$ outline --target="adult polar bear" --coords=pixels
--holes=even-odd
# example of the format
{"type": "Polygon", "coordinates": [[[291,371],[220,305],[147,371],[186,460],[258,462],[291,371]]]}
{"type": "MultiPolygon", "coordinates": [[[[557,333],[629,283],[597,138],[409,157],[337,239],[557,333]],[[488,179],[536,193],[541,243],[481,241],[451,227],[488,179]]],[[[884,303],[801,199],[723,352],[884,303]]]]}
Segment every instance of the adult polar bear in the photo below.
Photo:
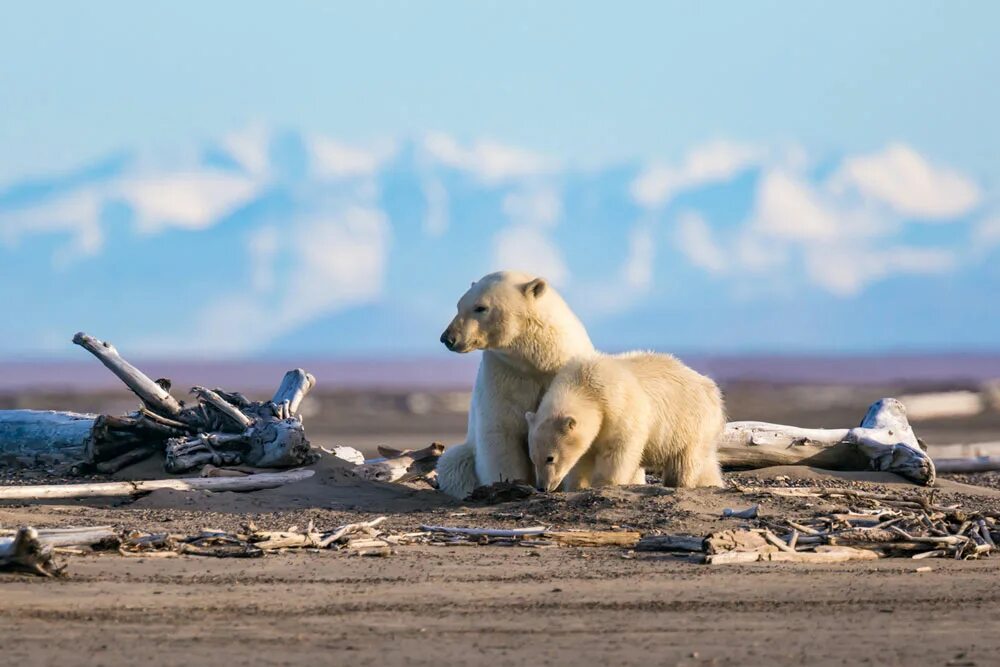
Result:
{"type": "Polygon", "coordinates": [[[595,350],[583,325],[560,296],[544,279],[513,271],[504,271],[490,274],[475,282],[458,302],[456,315],[440,338],[449,350],[461,353],[484,350],[473,391],[466,443],[448,448],[437,464],[439,489],[462,500],[477,486],[504,480],[523,480],[533,484],[534,472],[527,448],[528,427],[524,413],[536,410],[545,391],[558,371],[572,359],[594,354],[595,350]]]}

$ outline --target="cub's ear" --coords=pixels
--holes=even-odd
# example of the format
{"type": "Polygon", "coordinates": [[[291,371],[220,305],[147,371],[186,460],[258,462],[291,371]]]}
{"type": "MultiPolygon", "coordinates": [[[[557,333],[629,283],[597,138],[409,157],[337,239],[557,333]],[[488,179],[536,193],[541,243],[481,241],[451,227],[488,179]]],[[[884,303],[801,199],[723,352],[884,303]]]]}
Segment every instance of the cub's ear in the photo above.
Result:
{"type": "Polygon", "coordinates": [[[535,419],[536,413],[531,411],[527,411],[525,414],[525,418],[526,420],[529,424],[533,423],[534,419],[535,419]]]}
{"type": "Polygon", "coordinates": [[[546,281],[541,278],[535,278],[522,286],[523,293],[527,296],[533,298],[538,298],[545,292],[548,286],[546,281]]]}
{"type": "Polygon", "coordinates": [[[564,433],[567,433],[572,430],[576,427],[577,423],[574,417],[570,416],[565,416],[567,417],[562,417],[559,421],[559,430],[564,433]]]}

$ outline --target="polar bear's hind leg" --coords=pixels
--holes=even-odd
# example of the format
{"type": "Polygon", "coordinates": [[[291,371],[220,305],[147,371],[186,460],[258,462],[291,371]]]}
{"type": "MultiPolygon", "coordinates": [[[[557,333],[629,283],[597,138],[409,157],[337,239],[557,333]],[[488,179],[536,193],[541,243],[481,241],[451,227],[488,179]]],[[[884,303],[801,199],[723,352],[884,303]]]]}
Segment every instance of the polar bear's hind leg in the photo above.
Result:
{"type": "Polygon", "coordinates": [[[445,493],[460,500],[464,499],[479,485],[476,473],[475,458],[475,449],[468,442],[447,448],[438,461],[436,468],[439,489],[445,493]]]}

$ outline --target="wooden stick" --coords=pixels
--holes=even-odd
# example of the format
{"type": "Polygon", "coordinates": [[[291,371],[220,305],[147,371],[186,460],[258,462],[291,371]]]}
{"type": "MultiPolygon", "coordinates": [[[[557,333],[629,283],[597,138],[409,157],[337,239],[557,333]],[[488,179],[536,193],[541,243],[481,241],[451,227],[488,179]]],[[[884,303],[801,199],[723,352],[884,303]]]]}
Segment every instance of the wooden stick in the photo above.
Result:
{"type": "Polygon", "coordinates": [[[674,551],[697,552],[704,551],[704,537],[688,535],[657,535],[642,537],[636,547],[636,551],[674,551]]]}
{"type": "Polygon", "coordinates": [[[734,551],[708,555],[705,562],[713,565],[761,562],[793,562],[816,563],[834,563],[855,560],[871,560],[878,559],[879,555],[875,551],[846,547],[827,547],[821,551],[819,547],[816,552],[738,552],[734,551]]]}
{"type": "Polygon", "coordinates": [[[109,460],[98,462],[94,466],[97,471],[102,473],[109,474],[116,472],[123,468],[148,458],[157,452],[157,448],[153,446],[137,447],[127,451],[109,460]]]}
{"type": "Polygon", "coordinates": [[[0,487],[0,500],[33,500],[57,498],[113,497],[140,496],[156,490],[169,489],[184,491],[203,490],[213,492],[233,491],[238,492],[253,491],[272,488],[307,479],[315,474],[313,470],[294,470],[280,473],[266,473],[237,478],[224,477],[200,478],[192,478],[57,485],[28,485],[0,487]]]}
{"type": "Polygon", "coordinates": [[[278,418],[287,418],[297,414],[302,400],[316,384],[315,376],[300,368],[287,371],[272,400],[276,406],[282,406],[278,418]]]}
{"type": "Polygon", "coordinates": [[[523,528],[511,529],[499,529],[464,527],[448,527],[442,526],[420,525],[421,530],[429,532],[475,536],[502,537],[514,537],[532,535],[541,535],[547,532],[547,528],[543,526],[535,526],[523,528]]]}
{"type": "Polygon", "coordinates": [[[95,356],[139,397],[151,410],[167,417],[177,417],[182,411],[181,404],[159,385],[121,357],[114,346],[107,342],[101,341],[80,331],[73,338],[74,343],[83,347],[95,356]]]}
{"type": "Polygon", "coordinates": [[[630,548],[638,545],[642,533],[625,531],[567,531],[565,532],[545,532],[544,536],[566,546],[617,546],[630,548]]]}
{"type": "Polygon", "coordinates": [[[933,460],[939,473],[971,473],[993,471],[1000,470],[1000,456],[980,456],[969,458],[942,458],[933,460]]]}
{"type": "Polygon", "coordinates": [[[197,395],[199,399],[210,405],[224,415],[228,417],[242,430],[249,428],[253,424],[253,420],[227,401],[214,391],[198,386],[191,388],[191,393],[197,395]]]}

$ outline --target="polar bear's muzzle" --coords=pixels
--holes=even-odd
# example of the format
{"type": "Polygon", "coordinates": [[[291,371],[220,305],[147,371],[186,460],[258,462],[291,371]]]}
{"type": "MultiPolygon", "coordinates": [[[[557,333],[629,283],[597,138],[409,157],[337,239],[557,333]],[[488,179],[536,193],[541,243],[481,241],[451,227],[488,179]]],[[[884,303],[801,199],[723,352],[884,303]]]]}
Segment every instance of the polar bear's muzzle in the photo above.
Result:
{"type": "Polygon", "coordinates": [[[445,345],[448,350],[458,353],[465,353],[484,348],[485,346],[481,336],[477,335],[477,331],[469,331],[469,329],[475,330],[476,326],[469,326],[469,322],[457,322],[453,321],[449,326],[442,334],[440,338],[441,343],[445,345]]]}

